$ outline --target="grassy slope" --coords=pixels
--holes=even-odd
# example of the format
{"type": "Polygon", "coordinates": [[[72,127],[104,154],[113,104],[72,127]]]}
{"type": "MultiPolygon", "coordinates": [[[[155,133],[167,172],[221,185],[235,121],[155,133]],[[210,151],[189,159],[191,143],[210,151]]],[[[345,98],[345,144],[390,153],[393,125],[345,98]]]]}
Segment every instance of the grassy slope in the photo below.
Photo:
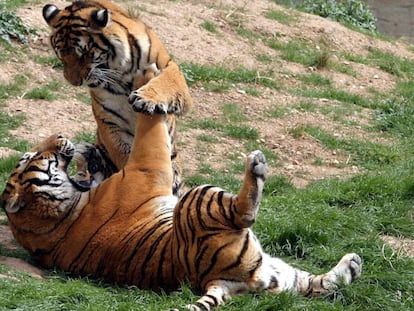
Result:
{"type": "MultiPolygon", "coordinates": [[[[254,228],[267,251],[301,268],[320,273],[334,265],[344,253],[352,251],[360,254],[364,261],[363,275],[356,283],[323,299],[308,299],[287,294],[282,294],[276,297],[269,295],[248,295],[233,299],[221,310],[414,310],[414,261],[392,250],[381,241],[379,235],[384,234],[414,238],[413,213],[414,170],[412,142],[413,123],[413,88],[409,79],[414,72],[414,63],[374,49],[367,57],[357,59],[357,55],[347,55],[346,59],[375,66],[393,74],[398,82],[395,90],[390,94],[376,94],[375,100],[334,90],[323,78],[323,73],[306,77],[307,92],[300,94],[305,98],[326,98],[338,101],[344,111],[355,109],[356,104],[376,111],[369,130],[379,136],[387,136],[393,143],[386,146],[365,141],[340,139],[317,127],[304,127],[299,131],[317,138],[326,149],[345,150],[353,155],[354,164],[365,168],[364,172],[347,180],[331,179],[312,183],[305,189],[295,189],[284,176],[269,176],[258,221],[254,228]]],[[[186,288],[169,295],[152,293],[131,288],[121,288],[86,279],[79,279],[52,272],[50,277],[45,280],[38,280],[0,265],[0,274],[12,275],[16,278],[0,278],[0,310],[14,309],[19,310],[164,310],[176,306],[182,306],[196,298],[196,294],[186,288]]],[[[257,135],[244,126],[244,119],[230,107],[225,114],[226,118],[209,123],[187,122],[184,127],[215,131],[213,135],[199,137],[201,143],[215,145],[214,136],[237,139],[243,142],[247,148],[258,147],[249,137],[257,135]]],[[[184,66],[189,77],[196,83],[201,83],[205,87],[211,87],[211,76],[231,84],[242,80],[253,88],[259,87],[275,87],[250,81],[252,73],[247,71],[222,72],[217,68],[211,68],[192,64],[184,66]]],[[[223,186],[232,191],[237,191],[239,183],[234,174],[240,172],[239,159],[233,159],[226,172],[216,172],[209,166],[201,167],[199,173],[188,177],[189,185],[208,181],[223,186]]],[[[23,120],[11,118],[0,108],[2,123],[0,134],[0,145],[23,151],[28,145],[15,139],[10,140],[10,130],[23,120]]],[[[288,61],[298,62],[307,66],[317,63],[324,58],[309,52],[300,60],[293,52],[298,47],[292,43],[293,48],[287,45],[275,46],[288,61]]],[[[16,158],[0,160],[0,185],[3,186],[8,174],[14,165],[16,158]]],[[[26,258],[22,252],[14,253],[0,247],[0,254],[26,258]]],[[[17,89],[7,96],[21,96],[22,90],[17,89]]],[[[302,105],[302,109],[314,109],[313,105],[302,105]]],[[[329,70],[343,70],[336,67],[329,70]]],[[[28,52],[21,48],[23,54],[28,52]]]]}

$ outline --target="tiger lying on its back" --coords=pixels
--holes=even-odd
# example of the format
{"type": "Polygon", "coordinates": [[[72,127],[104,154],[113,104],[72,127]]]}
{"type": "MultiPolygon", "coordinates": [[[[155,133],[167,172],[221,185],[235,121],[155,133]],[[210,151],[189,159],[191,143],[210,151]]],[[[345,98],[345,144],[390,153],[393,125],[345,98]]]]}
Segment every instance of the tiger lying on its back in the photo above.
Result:
{"type": "Polygon", "coordinates": [[[201,289],[204,294],[197,302],[188,306],[189,310],[210,310],[236,294],[266,291],[277,293],[281,291],[292,291],[308,296],[317,296],[336,289],[341,283],[348,284],[360,275],[362,265],[360,257],[355,254],[346,254],[335,267],[325,274],[315,275],[294,268],[280,260],[263,252],[259,242],[249,227],[253,224],[256,218],[266,173],[266,160],[260,151],[252,152],[247,158],[244,181],[238,195],[232,195],[217,187],[206,185],[192,189],[179,199],[173,196],[171,186],[173,179],[170,157],[171,147],[165,120],[166,107],[160,105],[137,115],[136,133],[131,154],[125,167],[104,181],[98,187],[87,190],[77,185],[67,174],[67,168],[75,151],[73,144],[68,140],[59,136],[51,137],[22,157],[12,173],[1,197],[0,204],[5,210],[14,236],[45,268],[55,267],[74,274],[92,276],[123,284],[134,284],[140,288],[159,289],[173,289],[187,281],[195,287],[201,289]],[[148,115],[152,111],[165,112],[160,114],[148,115]]]}
{"type": "MultiPolygon", "coordinates": [[[[161,42],[149,27],[139,20],[131,18],[124,10],[107,0],[87,0],[74,2],[63,10],[49,4],[43,7],[43,16],[51,29],[50,42],[56,54],[63,64],[65,78],[74,86],[85,85],[89,87],[92,100],[92,107],[97,126],[97,145],[83,145],[77,148],[76,159],[79,163],[80,174],[86,174],[87,169],[94,177],[94,181],[98,183],[123,167],[126,162],[131,149],[134,133],[136,120],[133,109],[150,109],[158,104],[168,104],[169,112],[184,113],[190,109],[192,102],[184,77],[178,66],[171,58],[161,42]],[[133,105],[128,105],[128,99],[133,105]],[[90,162],[85,164],[87,158],[90,162]]],[[[171,116],[168,121],[172,147],[171,153],[174,175],[173,193],[179,197],[182,191],[181,170],[175,147],[175,117],[171,116]]]]}

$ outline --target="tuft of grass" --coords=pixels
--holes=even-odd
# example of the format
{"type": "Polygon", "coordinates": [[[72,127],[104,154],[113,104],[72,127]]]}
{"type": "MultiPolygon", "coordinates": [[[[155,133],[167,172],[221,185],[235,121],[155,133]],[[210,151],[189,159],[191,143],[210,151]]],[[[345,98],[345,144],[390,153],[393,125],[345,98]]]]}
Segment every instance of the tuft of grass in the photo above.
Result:
{"type": "Polygon", "coordinates": [[[46,65],[51,67],[55,69],[63,69],[63,63],[55,56],[44,56],[34,55],[33,58],[35,62],[42,65],[46,65]]]}
{"type": "Polygon", "coordinates": [[[5,187],[6,183],[11,171],[13,170],[20,157],[20,155],[11,155],[11,156],[4,158],[0,158],[0,189],[1,193],[5,187]]]}
{"type": "Polygon", "coordinates": [[[265,64],[269,64],[272,63],[273,60],[271,56],[267,54],[256,54],[256,59],[261,62],[265,64]]]}
{"type": "Polygon", "coordinates": [[[230,69],[220,66],[197,65],[192,63],[183,63],[181,66],[187,81],[190,86],[200,82],[204,85],[207,83],[223,84],[224,83],[228,84],[235,83],[248,83],[257,84],[273,88],[277,88],[277,85],[269,75],[273,76],[273,72],[268,72],[263,74],[255,70],[252,70],[241,67],[233,69],[230,69]]]}
{"type": "Polygon", "coordinates": [[[264,42],[270,47],[281,52],[282,54],[282,58],[287,61],[298,63],[308,66],[319,68],[323,68],[326,67],[330,56],[328,49],[324,48],[317,47],[319,46],[312,47],[309,43],[302,40],[292,40],[287,43],[283,43],[279,41],[272,39],[268,39],[264,42]]]}
{"type": "Polygon", "coordinates": [[[317,111],[317,106],[311,101],[301,101],[296,104],[293,105],[293,109],[294,108],[299,111],[305,112],[305,111],[309,112],[313,112],[317,111]]]}
{"type": "Polygon", "coordinates": [[[251,95],[249,96],[259,97],[261,95],[261,91],[254,87],[246,87],[245,90],[246,94],[251,95]]]}
{"type": "Polygon", "coordinates": [[[229,137],[230,137],[242,140],[255,140],[259,139],[260,136],[258,131],[248,126],[238,125],[240,126],[228,124],[225,128],[223,132],[223,134],[229,137]]]}
{"type": "Polygon", "coordinates": [[[247,121],[248,119],[243,113],[240,109],[240,106],[234,103],[224,103],[222,107],[223,112],[223,116],[227,121],[232,123],[239,122],[247,121]]]}
{"type": "Polygon", "coordinates": [[[87,132],[81,131],[83,132],[78,132],[75,136],[73,140],[75,142],[83,142],[90,143],[92,144],[96,142],[96,132],[87,132]]]}
{"type": "Polygon", "coordinates": [[[14,97],[20,94],[27,83],[27,79],[25,75],[21,74],[19,74],[14,77],[14,80],[10,83],[4,84],[0,84],[0,100],[3,100],[14,97]]]}
{"type": "Polygon", "coordinates": [[[385,52],[375,48],[368,48],[369,54],[365,56],[356,55],[347,53],[343,54],[343,57],[348,60],[358,63],[376,66],[382,70],[395,76],[401,78],[407,78],[411,77],[414,73],[414,61],[407,59],[403,59],[389,52],[385,52]]]}
{"type": "Polygon", "coordinates": [[[389,165],[400,159],[399,153],[396,146],[391,146],[353,139],[348,140],[340,139],[325,131],[318,127],[306,126],[302,126],[294,130],[297,132],[300,131],[301,135],[309,134],[318,140],[322,144],[330,149],[337,150],[341,149],[347,152],[349,156],[348,164],[358,165],[369,169],[373,169],[378,166],[389,165]]]}
{"type": "Polygon", "coordinates": [[[402,59],[395,55],[389,52],[384,52],[378,49],[371,48],[369,49],[370,53],[370,61],[386,72],[401,78],[411,77],[414,73],[414,62],[410,60],[406,59],[402,59]]]}
{"type": "Polygon", "coordinates": [[[357,77],[357,72],[350,66],[346,64],[337,62],[330,62],[327,64],[327,68],[353,77],[357,77]]]}
{"type": "Polygon", "coordinates": [[[204,22],[200,24],[200,28],[201,27],[211,33],[216,34],[218,33],[218,30],[215,24],[211,22],[207,21],[204,21],[204,22]]]}
{"type": "Polygon", "coordinates": [[[215,143],[219,142],[219,139],[216,137],[210,134],[201,134],[197,136],[197,139],[200,141],[208,143],[215,143]]]}
{"type": "Polygon", "coordinates": [[[289,110],[287,107],[281,106],[275,106],[273,107],[267,111],[266,112],[266,116],[268,116],[274,118],[282,118],[288,114],[289,110]]]}
{"type": "Polygon", "coordinates": [[[331,87],[324,89],[303,89],[296,92],[300,95],[309,98],[321,98],[333,100],[336,100],[343,103],[353,104],[359,106],[369,108],[372,106],[372,102],[368,99],[359,95],[350,93],[345,91],[335,89],[331,87]]]}
{"type": "Polygon", "coordinates": [[[298,79],[308,84],[310,84],[314,86],[327,87],[331,86],[331,80],[328,78],[323,76],[323,75],[316,73],[309,73],[311,74],[302,75],[298,76],[298,79]]]}
{"type": "Polygon", "coordinates": [[[242,27],[243,26],[234,27],[237,34],[245,38],[252,40],[256,38],[257,38],[258,34],[257,33],[253,31],[242,27]]]}
{"type": "Polygon", "coordinates": [[[375,129],[386,132],[389,132],[400,137],[407,138],[413,137],[414,133],[414,107],[413,103],[410,99],[404,98],[400,98],[392,97],[387,99],[383,100],[381,107],[376,110],[376,114],[377,122],[375,125],[375,129]]]}
{"type": "Polygon", "coordinates": [[[25,120],[26,116],[23,114],[19,114],[12,116],[7,113],[0,108],[0,147],[7,147],[19,151],[25,152],[30,148],[30,144],[27,141],[14,138],[9,132],[10,130],[15,129],[22,125],[25,120]]]}
{"type": "Polygon", "coordinates": [[[56,99],[56,96],[52,93],[48,87],[37,87],[27,92],[27,93],[22,97],[26,99],[45,100],[50,101],[56,99]]]}
{"type": "Polygon", "coordinates": [[[282,24],[289,25],[290,25],[297,20],[297,18],[291,15],[279,10],[269,10],[264,13],[264,16],[269,19],[277,21],[282,24]]]}

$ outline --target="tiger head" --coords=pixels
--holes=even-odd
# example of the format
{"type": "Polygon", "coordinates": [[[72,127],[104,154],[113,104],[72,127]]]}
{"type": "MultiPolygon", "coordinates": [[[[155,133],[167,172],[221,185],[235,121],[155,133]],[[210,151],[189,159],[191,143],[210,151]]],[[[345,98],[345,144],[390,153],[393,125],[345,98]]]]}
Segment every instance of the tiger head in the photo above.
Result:
{"type": "Polygon", "coordinates": [[[99,87],[106,88],[113,83],[116,87],[130,88],[133,77],[130,77],[130,81],[125,81],[124,73],[130,70],[131,55],[128,42],[128,33],[124,28],[132,21],[124,11],[107,0],[89,0],[85,1],[77,1],[62,10],[51,4],[45,5],[43,9],[43,17],[51,29],[50,42],[58,58],[62,61],[64,68],[64,78],[74,86],[86,85],[90,87],[99,87]]]}
{"type": "Polygon", "coordinates": [[[72,180],[68,173],[68,167],[75,151],[75,147],[69,140],[58,135],[53,135],[34,148],[27,152],[21,157],[6,183],[6,187],[0,199],[0,205],[6,212],[11,221],[18,221],[19,218],[33,219],[33,224],[35,221],[54,221],[60,218],[68,212],[69,208],[73,206],[73,202],[79,199],[78,193],[87,190],[72,180]]]}

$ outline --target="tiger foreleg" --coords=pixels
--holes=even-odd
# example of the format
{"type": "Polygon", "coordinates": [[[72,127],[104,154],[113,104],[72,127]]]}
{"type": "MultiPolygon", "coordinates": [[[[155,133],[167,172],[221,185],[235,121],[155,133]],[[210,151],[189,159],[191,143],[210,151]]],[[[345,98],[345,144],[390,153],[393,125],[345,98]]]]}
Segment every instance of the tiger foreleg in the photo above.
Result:
{"type": "Polygon", "coordinates": [[[150,75],[146,74],[147,78],[141,79],[138,81],[145,81],[149,78],[147,83],[131,92],[129,97],[129,101],[133,108],[137,112],[143,112],[148,114],[161,113],[165,113],[182,114],[188,111],[192,105],[192,100],[184,77],[178,65],[172,60],[170,60],[167,66],[161,70],[156,67],[156,64],[149,65],[147,69],[152,73],[150,75]]]}

